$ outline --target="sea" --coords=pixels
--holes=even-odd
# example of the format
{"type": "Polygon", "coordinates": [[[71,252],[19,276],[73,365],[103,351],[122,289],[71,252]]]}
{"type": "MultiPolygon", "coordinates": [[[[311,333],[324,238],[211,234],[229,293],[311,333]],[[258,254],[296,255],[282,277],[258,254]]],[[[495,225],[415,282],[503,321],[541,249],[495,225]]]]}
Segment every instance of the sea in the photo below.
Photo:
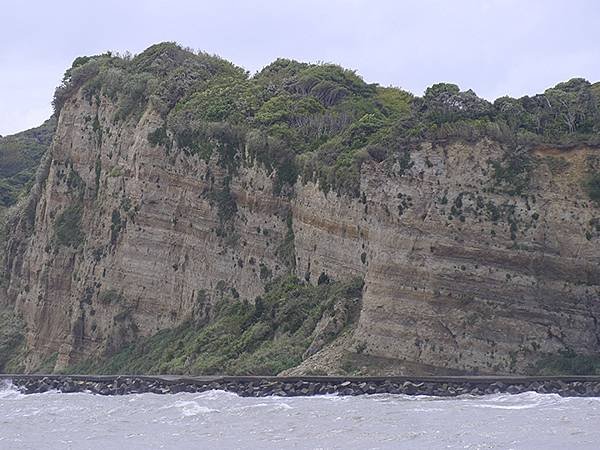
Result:
{"type": "Polygon", "coordinates": [[[8,383],[0,386],[0,449],[288,449],[565,449],[600,449],[600,398],[563,398],[554,394],[525,393],[516,395],[500,394],[475,397],[468,395],[453,398],[381,394],[351,397],[337,396],[244,398],[225,391],[212,391],[196,394],[136,394],[120,396],[103,396],[86,393],[63,394],[58,392],[24,395],[8,383]]]}

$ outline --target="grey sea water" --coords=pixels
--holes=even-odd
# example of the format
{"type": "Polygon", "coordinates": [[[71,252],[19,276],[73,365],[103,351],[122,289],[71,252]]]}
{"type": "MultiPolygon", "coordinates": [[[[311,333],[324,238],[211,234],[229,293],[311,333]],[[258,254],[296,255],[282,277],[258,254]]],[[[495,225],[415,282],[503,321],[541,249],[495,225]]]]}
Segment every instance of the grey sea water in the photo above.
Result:
{"type": "Polygon", "coordinates": [[[562,398],[558,395],[529,393],[517,395],[502,394],[479,397],[440,398],[381,395],[350,397],[327,396],[284,398],[241,398],[234,394],[221,391],[212,391],[199,394],[102,396],[82,393],[66,394],[51,392],[43,394],[23,395],[10,386],[0,386],[0,449],[39,449],[52,448],[85,449],[195,449],[240,448],[273,449],[289,448],[376,449],[380,448],[411,449],[600,449],[600,398],[562,398]]]}

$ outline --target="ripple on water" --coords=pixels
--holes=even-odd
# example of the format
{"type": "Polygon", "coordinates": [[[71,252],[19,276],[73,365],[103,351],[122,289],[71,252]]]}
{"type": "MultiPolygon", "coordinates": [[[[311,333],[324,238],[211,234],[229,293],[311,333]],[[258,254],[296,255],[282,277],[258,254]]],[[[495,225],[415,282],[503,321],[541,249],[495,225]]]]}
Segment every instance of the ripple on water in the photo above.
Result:
{"type": "Polygon", "coordinates": [[[556,449],[573,448],[596,449],[600,438],[600,398],[563,398],[557,395],[529,393],[515,395],[501,394],[480,397],[467,395],[455,398],[396,396],[387,394],[353,397],[326,396],[285,398],[279,397],[258,398],[240,397],[232,393],[216,391],[194,394],[183,393],[172,395],[138,394],[116,397],[83,394],[43,394],[23,395],[8,384],[0,392],[0,447],[15,449],[58,447],[63,440],[74,448],[106,449],[119,447],[125,442],[128,449],[157,448],[316,448],[481,448],[533,448],[556,449]]]}

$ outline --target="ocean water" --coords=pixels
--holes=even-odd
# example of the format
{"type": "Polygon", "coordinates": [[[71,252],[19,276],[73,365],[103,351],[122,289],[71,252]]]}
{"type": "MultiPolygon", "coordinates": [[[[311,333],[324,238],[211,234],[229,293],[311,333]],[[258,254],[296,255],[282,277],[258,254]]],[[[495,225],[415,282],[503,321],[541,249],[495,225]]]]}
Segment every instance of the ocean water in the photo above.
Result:
{"type": "Polygon", "coordinates": [[[229,448],[278,449],[287,448],[388,449],[600,449],[600,398],[565,398],[552,394],[525,393],[517,395],[501,394],[478,397],[468,396],[453,398],[393,395],[386,394],[354,397],[323,396],[284,398],[243,398],[229,392],[211,391],[199,394],[184,393],[172,395],[140,394],[121,396],[102,396],[83,393],[67,394],[52,392],[42,394],[22,395],[10,385],[0,386],[0,449],[34,449],[57,448],[88,449],[206,449],[229,448]]]}

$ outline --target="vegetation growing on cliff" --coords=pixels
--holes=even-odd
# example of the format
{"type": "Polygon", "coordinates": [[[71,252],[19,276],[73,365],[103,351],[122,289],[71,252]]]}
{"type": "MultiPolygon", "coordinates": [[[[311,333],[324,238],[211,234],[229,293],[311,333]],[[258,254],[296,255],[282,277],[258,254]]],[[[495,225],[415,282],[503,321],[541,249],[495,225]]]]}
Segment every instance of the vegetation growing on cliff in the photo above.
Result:
{"type": "Polygon", "coordinates": [[[530,369],[529,372],[534,375],[596,375],[600,374],[600,356],[596,355],[579,355],[571,350],[566,350],[557,353],[546,355],[538,360],[530,369]]]}
{"type": "Polygon", "coordinates": [[[324,336],[319,335],[315,330],[322,317],[330,316],[344,327],[355,321],[359,312],[362,287],[362,281],[357,279],[314,286],[304,283],[293,277],[287,277],[269,283],[263,296],[257,298],[254,303],[224,299],[215,305],[208,322],[190,320],[177,328],[164,330],[149,338],[142,339],[103,360],[90,360],[71,368],[70,372],[111,373],[143,373],[273,375],[299,364],[313,340],[318,339],[324,344],[333,340],[339,333],[332,332],[324,336]],[[343,316],[335,316],[340,309],[346,312],[343,316]]]}
{"type": "Polygon", "coordinates": [[[596,173],[591,175],[587,181],[588,192],[590,199],[600,204],[600,173],[596,173]]]}
{"type": "MultiPolygon", "coordinates": [[[[305,180],[317,180],[324,191],[332,190],[358,196],[360,169],[365,161],[391,159],[410,167],[410,149],[422,141],[445,141],[452,139],[475,141],[484,137],[500,141],[517,152],[524,148],[548,142],[567,145],[582,142],[600,145],[600,86],[579,78],[556,85],[539,95],[517,99],[503,96],[492,103],[480,98],[472,90],[462,91],[455,84],[441,83],[430,86],[421,99],[399,89],[366,83],[356,73],[333,64],[308,64],[286,59],[277,60],[252,77],[242,69],[217,57],[184,49],[173,43],[162,43],[151,47],[136,57],[107,54],[76,59],[56,93],[54,103],[57,112],[75,91],[81,87],[89,100],[99,102],[102,94],[116,102],[119,108],[114,120],[139,116],[149,104],[163,117],[165,123],[149,134],[149,141],[171,150],[175,143],[180,150],[208,158],[216,152],[222,164],[232,171],[248,158],[261,164],[274,175],[276,192],[286,194],[299,175],[305,180]]],[[[511,161],[496,168],[501,182],[509,182],[514,173],[520,186],[528,172],[511,166],[511,161]]]]}
{"type": "MultiPolygon", "coordinates": [[[[115,130],[105,123],[105,114],[88,119],[98,139],[89,141],[92,146],[119,134],[122,121],[136,121],[149,109],[158,113],[159,121],[147,136],[150,145],[159,146],[175,161],[175,151],[218,162],[223,171],[211,165],[205,180],[210,187],[201,193],[218,209],[215,231],[226,243],[236,242],[236,221],[245,220],[230,186],[241,164],[261,164],[273,177],[275,194],[292,196],[295,180],[317,180],[322,190],[359,196],[361,166],[368,161],[383,162],[399,176],[414,175],[421,165],[413,155],[423,141],[435,144],[456,140],[471,142],[486,138],[503,143],[504,155],[487,163],[493,186],[484,187],[523,196],[529,211],[527,192],[533,161],[530,147],[547,143],[555,145],[599,144],[598,86],[579,79],[562,83],[540,95],[519,99],[503,98],[491,103],[448,83],[432,85],[421,99],[397,88],[386,88],[365,82],[353,72],[332,64],[307,64],[280,59],[252,77],[226,61],[203,53],[197,54],[168,43],[154,46],[134,58],[108,54],[77,59],[67,73],[54,101],[57,114],[80,88],[90,104],[113,103],[115,130]]],[[[323,271],[314,287],[293,279],[277,280],[255,304],[238,300],[241,294],[222,280],[216,284],[224,298],[203,321],[193,320],[140,341],[125,349],[118,349],[130,330],[135,335],[135,311],[117,290],[102,290],[97,297],[101,305],[114,307],[116,328],[103,334],[118,352],[101,361],[89,361],[73,370],[93,371],[273,374],[299,363],[312,345],[319,320],[334,312],[334,297],[354,311],[356,287],[335,283],[323,271]]],[[[456,224],[471,220],[470,212],[496,224],[509,226],[510,236],[518,250],[517,233],[529,214],[516,215],[517,206],[469,194],[467,190],[449,199],[440,189],[440,204],[456,224]]],[[[77,248],[82,241],[83,181],[68,163],[57,172],[57,182],[67,182],[54,223],[53,243],[77,248]],[[62,210],[65,197],[74,203],[62,210]]],[[[128,175],[114,159],[91,149],[95,190],[98,194],[103,172],[115,183],[128,175]]],[[[99,214],[110,214],[110,242],[117,245],[127,224],[136,225],[127,212],[130,206],[114,209],[98,195],[99,214]]],[[[286,237],[273,248],[280,261],[292,270],[296,262],[292,216],[288,215],[286,237]]],[[[590,365],[579,357],[562,356],[546,361],[548,371],[590,365]]],[[[265,284],[281,271],[269,261],[249,259],[265,284]]],[[[600,201],[600,182],[595,172],[579,182],[587,188],[591,200],[600,201]]],[[[398,194],[399,216],[412,205],[412,199],[398,194]]],[[[594,216],[584,234],[589,242],[595,238],[592,227],[598,227],[594,216]]],[[[105,250],[99,247],[91,249],[98,261],[105,250]]],[[[17,185],[11,203],[27,184],[17,185]]],[[[366,251],[360,255],[360,263],[369,264],[366,251]]],[[[439,162],[426,159],[424,163],[429,169],[439,162]]],[[[365,214],[368,200],[362,192],[365,214]]],[[[34,202],[28,212],[34,217],[34,202]]],[[[30,147],[21,147],[25,156],[30,147]]],[[[182,319],[173,311],[172,319],[182,319]]],[[[232,251],[233,265],[238,256],[232,251]]],[[[537,222],[537,211],[530,215],[537,222]]],[[[559,164],[551,170],[561,172],[559,164]]],[[[277,213],[283,218],[284,207],[277,213]]],[[[206,310],[213,304],[205,301],[206,310]]]]}
{"type": "Polygon", "coordinates": [[[40,126],[11,136],[0,137],[0,212],[5,208],[14,204],[31,186],[36,171],[42,157],[49,147],[56,127],[56,118],[53,117],[40,126]]]}
{"type": "Polygon", "coordinates": [[[23,323],[13,312],[7,309],[0,309],[0,373],[14,373],[21,369],[19,366],[18,355],[25,341],[23,333],[23,323]]]}
{"type": "Polygon", "coordinates": [[[82,207],[81,203],[76,203],[76,204],[68,206],[57,218],[54,224],[54,238],[57,243],[65,246],[78,247],[83,241],[84,235],[81,229],[82,207]]]}

